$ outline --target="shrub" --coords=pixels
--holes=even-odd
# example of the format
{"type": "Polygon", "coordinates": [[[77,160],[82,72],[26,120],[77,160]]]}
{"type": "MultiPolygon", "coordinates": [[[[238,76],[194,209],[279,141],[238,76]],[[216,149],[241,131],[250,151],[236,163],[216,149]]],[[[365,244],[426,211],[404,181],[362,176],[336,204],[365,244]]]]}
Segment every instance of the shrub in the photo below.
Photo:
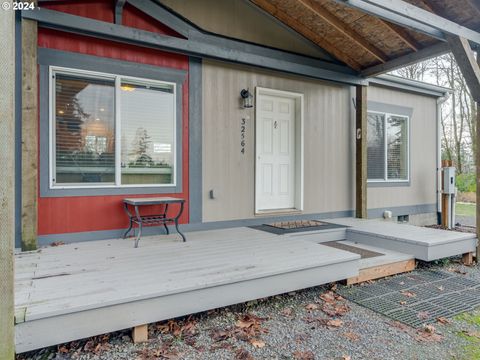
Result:
{"type": "Polygon", "coordinates": [[[462,174],[458,174],[456,177],[456,185],[458,189],[458,191],[463,192],[476,192],[476,177],[475,173],[466,173],[462,174]]]}

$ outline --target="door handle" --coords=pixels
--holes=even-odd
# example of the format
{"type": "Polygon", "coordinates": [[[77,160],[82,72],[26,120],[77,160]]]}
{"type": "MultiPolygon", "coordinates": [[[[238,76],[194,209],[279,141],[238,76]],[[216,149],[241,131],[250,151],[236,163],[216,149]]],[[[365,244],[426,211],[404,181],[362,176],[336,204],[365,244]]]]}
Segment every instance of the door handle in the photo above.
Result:
{"type": "Polygon", "coordinates": [[[274,121],[274,128],[277,129],[278,125],[277,121],[274,121]]]}

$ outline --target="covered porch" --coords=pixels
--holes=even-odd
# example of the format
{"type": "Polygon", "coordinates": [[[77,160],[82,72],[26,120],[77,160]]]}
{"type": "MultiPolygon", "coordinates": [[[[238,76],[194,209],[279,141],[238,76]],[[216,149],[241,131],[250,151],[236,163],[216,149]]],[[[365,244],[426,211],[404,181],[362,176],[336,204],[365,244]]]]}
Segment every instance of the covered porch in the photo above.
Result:
{"type": "Polygon", "coordinates": [[[139,248],[133,249],[133,239],[116,239],[67,244],[16,254],[15,290],[16,350],[22,352],[117,330],[139,327],[145,324],[274,295],[343,280],[352,283],[412,270],[415,266],[415,258],[423,259],[422,251],[400,252],[392,247],[392,243],[402,244],[406,241],[401,234],[408,234],[410,241],[416,241],[419,249],[433,246],[423,241],[426,230],[442,250],[442,257],[451,256],[474,251],[476,242],[475,234],[465,234],[376,221],[365,221],[350,219],[332,219],[327,222],[346,226],[327,230],[307,231],[280,235],[245,227],[188,232],[186,244],[180,241],[177,234],[146,237],[141,240],[139,248]],[[364,241],[364,237],[357,236],[359,232],[375,237],[375,242],[364,241]],[[391,231],[389,236],[380,230],[387,228],[391,231]]]}

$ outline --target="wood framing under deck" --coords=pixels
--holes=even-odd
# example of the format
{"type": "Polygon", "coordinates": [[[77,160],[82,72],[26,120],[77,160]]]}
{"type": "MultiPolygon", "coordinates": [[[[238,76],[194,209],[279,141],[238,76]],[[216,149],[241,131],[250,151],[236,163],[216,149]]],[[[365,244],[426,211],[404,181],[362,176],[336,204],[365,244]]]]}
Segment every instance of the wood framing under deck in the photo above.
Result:
{"type": "Polygon", "coordinates": [[[353,277],[358,274],[359,255],[299,239],[292,241],[287,238],[247,228],[239,228],[195,233],[189,233],[187,243],[180,243],[176,237],[145,238],[138,249],[134,249],[130,240],[113,240],[82,243],[46,248],[39,252],[22,253],[16,256],[16,340],[17,352],[24,352],[38,348],[207,310],[353,277]]]}

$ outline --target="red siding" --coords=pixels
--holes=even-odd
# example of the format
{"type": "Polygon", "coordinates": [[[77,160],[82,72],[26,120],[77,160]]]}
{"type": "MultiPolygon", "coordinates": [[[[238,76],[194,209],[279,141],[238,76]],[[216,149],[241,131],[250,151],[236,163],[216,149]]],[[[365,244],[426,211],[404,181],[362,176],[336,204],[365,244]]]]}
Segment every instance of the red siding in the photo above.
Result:
{"type": "MultiPolygon", "coordinates": [[[[42,235],[103,230],[121,229],[127,226],[126,216],[123,211],[121,200],[126,196],[90,196],[51,198],[40,197],[38,207],[38,234],[42,235]]],[[[38,46],[66,51],[86,54],[163,67],[167,67],[188,70],[188,57],[182,55],[174,54],[83,36],[70,34],[48,29],[39,29],[38,46]]],[[[182,184],[183,192],[179,194],[164,194],[168,196],[178,196],[187,199],[185,210],[181,220],[182,224],[188,222],[189,214],[188,207],[188,186],[189,182],[188,165],[188,80],[186,80],[183,87],[183,120],[182,127],[183,145],[182,184]]],[[[105,2],[99,3],[86,1],[79,5],[70,2],[68,6],[61,4],[49,7],[75,14],[110,21],[114,18],[109,14],[113,9],[105,2]]],[[[127,8],[124,17],[126,23],[147,29],[153,24],[150,18],[142,20],[139,13],[134,14],[127,8]],[[132,19],[127,18],[131,15],[132,19]]],[[[159,196],[157,195],[137,195],[141,196],[159,196]]],[[[40,164],[40,166],[47,166],[47,164],[40,164]]]]}

